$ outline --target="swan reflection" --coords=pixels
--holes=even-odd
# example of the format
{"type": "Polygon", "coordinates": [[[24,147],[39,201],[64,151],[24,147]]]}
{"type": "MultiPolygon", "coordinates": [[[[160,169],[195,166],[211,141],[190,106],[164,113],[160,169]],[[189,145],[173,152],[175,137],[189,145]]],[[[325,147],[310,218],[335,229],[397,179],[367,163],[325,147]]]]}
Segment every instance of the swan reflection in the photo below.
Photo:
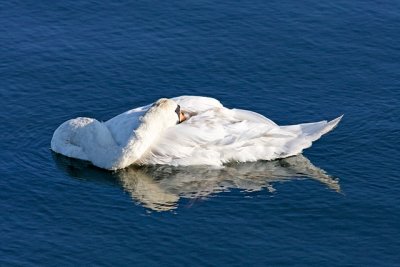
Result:
{"type": "Polygon", "coordinates": [[[125,191],[129,192],[133,200],[147,208],[156,211],[164,211],[176,209],[180,198],[192,199],[203,198],[210,195],[234,189],[245,191],[258,191],[266,189],[271,192],[275,191],[273,184],[277,182],[281,182],[296,179],[312,179],[335,191],[340,193],[340,186],[338,180],[331,177],[323,170],[313,165],[307,158],[302,155],[268,162],[262,161],[247,163],[228,164],[222,168],[216,168],[205,166],[174,167],[165,165],[151,166],[134,166],[112,173],[98,169],[85,162],[68,158],[54,153],[53,156],[58,167],[66,171],[70,175],[77,178],[121,184],[125,191]]]}

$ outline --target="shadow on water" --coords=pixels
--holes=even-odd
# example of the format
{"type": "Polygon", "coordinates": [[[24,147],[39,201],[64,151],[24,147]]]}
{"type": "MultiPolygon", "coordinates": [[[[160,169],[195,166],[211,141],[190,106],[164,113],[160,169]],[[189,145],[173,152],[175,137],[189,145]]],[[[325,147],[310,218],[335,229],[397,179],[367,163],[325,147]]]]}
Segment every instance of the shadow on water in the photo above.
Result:
{"type": "Polygon", "coordinates": [[[131,195],[134,201],[153,211],[166,211],[176,209],[180,198],[192,199],[203,198],[210,195],[228,191],[234,189],[238,189],[249,192],[267,189],[270,193],[275,192],[273,184],[277,182],[281,182],[299,179],[314,179],[333,191],[340,192],[340,187],[338,179],[334,179],[323,170],[315,166],[303,155],[272,161],[263,161],[244,163],[236,163],[228,164],[221,168],[206,166],[184,166],[177,167],[164,165],[148,166],[131,166],[125,169],[114,172],[102,170],[84,161],[69,158],[52,152],[52,156],[58,168],[64,171],[70,176],[74,178],[120,186],[131,195]]]}

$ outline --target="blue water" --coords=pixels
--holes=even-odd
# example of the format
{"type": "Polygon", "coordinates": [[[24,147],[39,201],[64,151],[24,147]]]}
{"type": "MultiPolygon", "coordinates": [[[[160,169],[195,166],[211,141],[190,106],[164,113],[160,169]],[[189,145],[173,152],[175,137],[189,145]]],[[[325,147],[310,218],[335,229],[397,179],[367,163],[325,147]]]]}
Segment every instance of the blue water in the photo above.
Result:
{"type": "Polygon", "coordinates": [[[400,266],[400,191],[399,187],[400,129],[400,1],[210,1],[206,0],[188,1],[6,1],[0,2],[0,174],[0,266],[70,266],[75,265],[122,266],[400,266]],[[329,119],[346,114],[338,128],[317,142],[301,156],[286,160],[253,164],[234,164],[221,171],[205,168],[133,167],[118,173],[104,172],[85,163],[53,154],[49,148],[53,131],[65,120],[79,116],[86,116],[106,120],[128,109],[150,103],[161,97],[171,97],[185,94],[211,96],[219,99],[225,106],[247,109],[261,113],[279,124],[291,124],[329,119]]]}

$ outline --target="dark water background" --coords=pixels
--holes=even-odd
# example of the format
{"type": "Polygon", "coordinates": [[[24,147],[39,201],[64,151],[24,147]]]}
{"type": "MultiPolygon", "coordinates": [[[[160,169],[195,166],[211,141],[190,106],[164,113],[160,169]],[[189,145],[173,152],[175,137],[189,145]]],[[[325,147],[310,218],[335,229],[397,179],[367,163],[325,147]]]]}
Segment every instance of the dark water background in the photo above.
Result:
{"type": "Polygon", "coordinates": [[[206,1],[6,1],[0,2],[0,152],[0,265],[43,266],[87,265],[120,266],[400,266],[400,191],[399,187],[400,85],[400,1],[206,1]],[[152,102],[161,97],[171,97],[185,94],[213,96],[226,106],[248,109],[264,114],[281,125],[330,119],[344,113],[345,117],[338,127],[303,153],[313,165],[326,171],[340,188],[315,180],[312,173],[284,161],[232,167],[232,173],[220,173],[202,168],[131,169],[122,173],[110,173],[52,154],[49,148],[52,134],[58,125],[69,118],[85,116],[106,120],[126,110],[152,102]]]}

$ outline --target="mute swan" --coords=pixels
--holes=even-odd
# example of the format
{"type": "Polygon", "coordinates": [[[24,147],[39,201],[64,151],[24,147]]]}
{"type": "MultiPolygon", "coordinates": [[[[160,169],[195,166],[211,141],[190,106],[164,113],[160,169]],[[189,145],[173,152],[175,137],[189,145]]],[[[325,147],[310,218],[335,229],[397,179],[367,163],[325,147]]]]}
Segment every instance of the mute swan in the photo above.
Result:
{"type": "Polygon", "coordinates": [[[100,122],[95,119],[81,117],[69,120],[60,125],[54,132],[51,142],[51,149],[55,152],[74,158],[90,161],[94,165],[104,169],[115,170],[124,168],[132,164],[144,165],[153,164],[184,165],[208,165],[221,166],[225,163],[234,161],[243,162],[283,158],[299,154],[324,134],[332,130],[341,120],[341,116],[329,122],[325,121],[285,126],[279,126],[272,121],[257,113],[245,110],[225,108],[218,100],[209,97],[187,96],[183,96],[170,99],[161,99],[152,104],[127,111],[105,122],[100,122]],[[186,121],[179,123],[183,118],[179,111],[178,104],[185,115],[186,121]]]}

